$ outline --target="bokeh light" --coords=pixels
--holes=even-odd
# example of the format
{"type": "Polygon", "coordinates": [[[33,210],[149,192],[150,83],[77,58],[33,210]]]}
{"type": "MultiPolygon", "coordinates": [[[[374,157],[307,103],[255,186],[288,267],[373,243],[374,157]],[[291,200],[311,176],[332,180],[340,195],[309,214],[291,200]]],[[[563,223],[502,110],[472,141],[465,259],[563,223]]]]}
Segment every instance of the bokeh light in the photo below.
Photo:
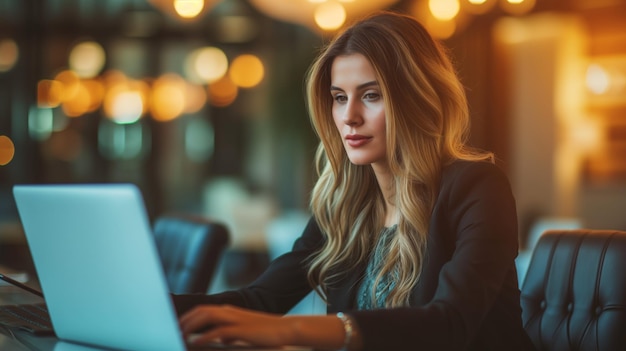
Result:
{"type": "Polygon", "coordinates": [[[186,82],[179,76],[173,73],[169,73],[161,76],[153,83],[151,92],[149,109],[153,118],[158,121],[169,121],[178,117],[184,112],[185,104],[186,82]]]}
{"type": "Polygon", "coordinates": [[[79,92],[80,88],[80,79],[78,75],[74,72],[70,70],[63,70],[56,75],[54,79],[62,84],[62,88],[61,92],[60,99],[62,103],[74,99],[79,92]]]}
{"type": "Polygon", "coordinates": [[[229,73],[230,78],[233,83],[242,88],[250,88],[259,84],[262,80],[264,76],[264,66],[261,60],[256,56],[248,54],[237,56],[232,62],[229,73]]]}
{"type": "Polygon", "coordinates": [[[147,104],[149,88],[146,82],[126,79],[125,76],[112,72],[105,81],[106,91],[103,102],[103,110],[106,116],[113,121],[119,124],[126,124],[133,123],[140,119],[147,110],[147,104]]]}
{"type": "Polygon", "coordinates": [[[92,78],[98,75],[104,66],[106,60],[105,55],[105,51],[99,43],[92,41],[86,41],[78,44],[74,47],[70,53],[69,60],[69,66],[72,71],[76,72],[77,75],[82,78],[92,78]]]}
{"type": "Polygon", "coordinates": [[[98,79],[88,79],[81,82],[89,96],[89,102],[86,112],[92,112],[98,109],[101,105],[104,98],[105,91],[104,84],[98,79]]]}
{"type": "Polygon", "coordinates": [[[326,30],[334,30],[339,28],[345,23],[347,16],[345,8],[341,4],[334,2],[326,2],[319,5],[315,10],[314,16],[315,22],[321,29],[326,30]]]}
{"type": "Polygon", "coordinates": [[[460,5],[459,0],[429,0],[429,8],[432,15],[437,19],[441,21],[445,21],[453,19],[460,11],[460,5]]]}
{"type": "Polygon", "coordinates": [[[214,47],[205,47],[193,51],[188,57],[185,64],[185,72],[188,78],[192,81],[200,84],[213,82],[219,79],[225,75],[228,69],[228,60],[226,54],[221,49],[214,47]]]}
{"type": "Polygon", "coordinates": [[[513,15],[520,15],[525,14],[531,11],[535,7],[536,0],[501,0],[500,4],[502,9],[506,12],[513,15]]]}
{"type": "Polygon", "coordinates": [[[601,94],[606,93],[609,89],[611,83],[609,75],[604,68],[599,65],[595,64],[590,64],[587,69],[586,76],[586,85],[589,91],[595,94],[601,94]]]}
{"type": "Polygon", "coordinates": [[[197,16],[203,11],[204,5],[204,0],[174,0],[174,8],[176,12],[180,17],[185,18],[193,18],[197,16]]]}
{"type": "Polygon", "coordinates": [[[116,85],[125,84],[130,80],[123,72],[119,70],[112,69],[106,71],[101,75],[101,79],[104,85],[105,90],[109,90],[116,85]]]}
{"type": "Polygon", "coordinates": [[[63,71],[57,75],[57,78],[53,80],[39,80],[37,87],[37,106],[41,108],[53,108],[58,107],[62,102],[62,108],[65,114],[70,117],[77,117],[89,112],[97,110],[101,105],[104,96],[105,90],[103,83],[97,79],[92,79],[80,80],[73,71],[63,71]]]}
{"type": "Polygon", "coordinates": [[[4,72],[8,71],[13,68],[17,61],[19,56],[19,49],[17,45],[14,40],[10,39],[4,39],[0,41],[0,72],[4,72]]]}
{"type": "Polygon", "coordinates": [[[63,85],[61,82],[54,80],[39,80],[37,88],[37,106],[44,108],[52,108],[57,107],[62,103],[63,85]]]}
{"type": "Polygon", "coordinates": [[[82,82],[78,81],[75,87],[75,89],[70,99],[65,99],[62,105],[62,108],[65,114],[69,117],[78,117],[86,113],[91,105],[91,97],[88,90],[82,82]]]}
{"type": "Polygon", "coordinates": [[[183,112],[188,114],[195,113],[199,111],[203,108],[207,101],[207,93],[203,86],[195,84],[187,83],[185,87],[185,106],[183,112]]]}
{"type": "Polygon", "coordinates": [[[143,101],[140,93],[136,91],[131,91],[130,90],[121,92],[115,96],[112,102],[111,112],[113,121],[119,124],[127,124],[134,123],[140,119],[143,111],[143,101]]]}
{"type": "Polygon", "coordinates": [[[0,135],[0,166],[4,166],[11,162],[13,158],[15,153],[15,149],[14,144],[9,137],[4,135],[0,135]]]}
{"type": "Polygon", "coordinates": [[[98,148],[101,154],[108,159],[117,160],[129,160],[142,158],[147,155],[151,145],[151,140],[149,132],[144,124],[139,122],[135,123],[121,124],[110,120],[102,119],[98,127],[98,148]]]}
{"type": "Polygon", "coordinates": [[[461,4],[465,6],[462,8],[469,13],[478,15],[479,14],[483,14],[487,12],[493,8],[496,4],[498,0],[465,0],[468,2],[461,4]]]}
{"type": "MultiPolygon", "coordinates": [[[[55,124],[54,112],[52,108],[33,106],[31,106],[28,115],[28,129],[30,137],[35,140],[40,141],[48,139],[54,130],[55,124]]],[[[66,120],[68,116],[64,116],[66,120]]]]}
{"type": "Polygon", "coordinates": [[[208,92],[209,102],[213,105],[219,107],[224,107],[230,105],[237,98],[238,94],[238,87],[231,80],[228,76],[224,76],[223,78],[208,85],[208,92]]]}
{"type": "Polygon", "coordinates": [[[572,144],[577,146],[576,148],[584,152],[590,153],[601,150],[604,142],[606,140],[605,129],[598,120],[586,119],[585,120],[581,120],[571,126],[569,132],[569,136],[572,140],[572,144]]]}

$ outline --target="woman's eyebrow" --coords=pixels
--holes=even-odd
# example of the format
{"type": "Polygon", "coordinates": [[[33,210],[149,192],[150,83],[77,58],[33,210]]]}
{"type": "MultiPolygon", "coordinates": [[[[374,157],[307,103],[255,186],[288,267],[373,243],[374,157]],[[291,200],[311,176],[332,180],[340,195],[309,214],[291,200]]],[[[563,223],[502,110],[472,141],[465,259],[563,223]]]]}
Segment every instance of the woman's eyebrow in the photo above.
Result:
{"type": "MultiPolygon", "coordinates": [[[[357,86],[357,90],[361,90],[372,86],[378,86],[378,82],[376,81],[370,81],[361,84],[357,86]]],[[[330,90],[333,91],[344,91],[342,88],[334,86],[331,85],[330,90]]]]}

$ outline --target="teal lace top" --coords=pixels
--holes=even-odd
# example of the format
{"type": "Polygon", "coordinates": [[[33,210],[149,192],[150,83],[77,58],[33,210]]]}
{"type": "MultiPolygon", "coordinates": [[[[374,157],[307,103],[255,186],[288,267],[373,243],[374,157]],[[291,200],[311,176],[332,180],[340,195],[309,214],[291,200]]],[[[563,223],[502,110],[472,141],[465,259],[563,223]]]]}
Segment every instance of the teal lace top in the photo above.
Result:
{"type": "Polygon", "coordinates": [[[375,305],[372,298],[373,291],[372,289],[378,274],[382,268],[383,258],[387,255],[388,249],[388,244],[396,231],[397,225],[384,228],[381,232],[378,240],[371,255],[364,277],[358,291],[357,298],[357,306],[359,310],[368,310],[385,307],[385,302],[388,295],[395,285],[395,281],[390,274],[383,276],[376,287],[375,295],[376,297],[375,305]]]}

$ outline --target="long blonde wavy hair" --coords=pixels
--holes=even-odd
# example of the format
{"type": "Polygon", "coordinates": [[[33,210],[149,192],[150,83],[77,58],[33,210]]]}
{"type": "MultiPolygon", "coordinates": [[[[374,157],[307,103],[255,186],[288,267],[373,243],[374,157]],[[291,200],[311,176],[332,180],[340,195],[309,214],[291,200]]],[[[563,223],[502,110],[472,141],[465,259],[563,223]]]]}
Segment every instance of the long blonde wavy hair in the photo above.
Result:
{"type": "Polygon", "coordinates": [[[331,67],[336,56],[359,53],[368,59],[374,69],[385,105],[386,122],[387,160],[394,179],[394,193],[393,202],[400,214],[397,228],[375,285],[383,275],[393,274],[394,286],[384,303],[388,307],[407,306],[412,292],[419,279],[425,249],[430,217],[438,192],[442,166],[456,159],[477,160],[493,160],[493,154],[478,151],[466,146],[469,123],[468,105],[463,87],[444,48],[429,35],[422,25],[410,16],[391,12],[381,12],[359,21],[340,34],[326,46],[310,68],[307,77],[307,103],[312,124],[320,140],[316,156],[318,179],[313,189],[310,205],[313,214],[326,240],[322,248],[310,258],[308,276],[310,282],[325,299],[329,286],[369,259],[377,235],[384,226],[385,202],[371,166],[356,166],[349,161],[340,135],[332,118],[331,67]]]}

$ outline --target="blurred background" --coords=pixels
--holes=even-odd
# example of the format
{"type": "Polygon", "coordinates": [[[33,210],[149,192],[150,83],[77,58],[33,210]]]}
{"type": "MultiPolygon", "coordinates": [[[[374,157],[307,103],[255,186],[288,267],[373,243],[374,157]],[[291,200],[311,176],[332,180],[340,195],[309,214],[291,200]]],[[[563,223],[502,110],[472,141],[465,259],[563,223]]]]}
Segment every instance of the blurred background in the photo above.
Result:
{"type": "Polygon", "coordinates": [[[412,14],[448,47],[467,91],[472,115],[472,145],[495,151],[498,163],[510,177],[518,205],[521,249],[529,249],[536,230],[557,226],[626,229],[626,0],[105,0],[0,0],[0,263],[23,268],[30,264],[11,190],[15,183],[95,183],[130,182],[141,187],[151,219],[169,212],[187,212],[214,218],[227,224],[233,236],[229,255],[248,257],[230,264],[232,285],[246,281],[245,272],[264,266],[268,259],[288,249],[306,221],[308,196],[315,177],[312,161],[317,141],[310,127],[304,101],[304,75],[313,58],[328,40],[349,21],[382,8],[412,14]]]}

